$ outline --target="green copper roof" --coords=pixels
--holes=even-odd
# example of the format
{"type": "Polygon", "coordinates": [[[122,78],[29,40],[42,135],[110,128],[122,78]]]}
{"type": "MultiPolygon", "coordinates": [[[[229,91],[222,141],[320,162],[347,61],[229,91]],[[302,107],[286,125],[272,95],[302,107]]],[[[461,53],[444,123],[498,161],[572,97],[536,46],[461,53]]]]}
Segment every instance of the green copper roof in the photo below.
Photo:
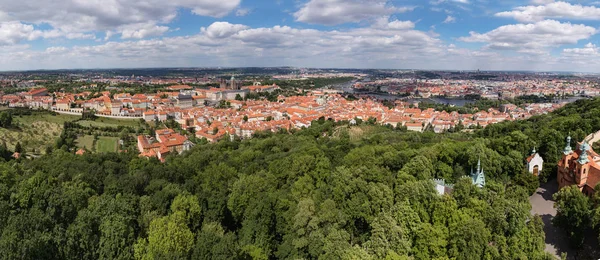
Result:
{"type": "Polygon", "coordinates": [[[571,137],[569,135],[566,140],[566,145],[563,151],[564,154],[567,155],[571,153],[572,153],[572,149],[570,145],[571,141],[571,137]]]}
{"type": "Polygon", "coordinates": [[[584,141],[580,147],[581,153],[578,159],[578,163],[580,164],[584,164],[588,162],[589,161],[588,157],[588,153],[587,152],[590,148],[588,143],[584,141]]]}
{"type": "Polygon", "coordinates": [[[478,161],[477,170],[476,172],[472,172],[471,175],[472,183],[478,187],[481,188],[485,186],[485,177],[483,169],[481,167],[481,163],[480,158],[478,161]]]}

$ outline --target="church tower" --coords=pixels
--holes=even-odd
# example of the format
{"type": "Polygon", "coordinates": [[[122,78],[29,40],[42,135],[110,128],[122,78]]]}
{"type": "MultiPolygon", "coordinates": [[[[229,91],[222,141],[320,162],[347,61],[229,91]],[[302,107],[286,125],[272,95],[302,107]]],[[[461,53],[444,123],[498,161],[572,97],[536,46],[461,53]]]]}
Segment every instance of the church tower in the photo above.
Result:
{"type": "Polygon", "coordinates": [[[481,161],[479,157],[476,173],[471,170],[471,177],[473,184],[480,188],[484,187],[485,185],[485,177],[484,172],[481,166],[481,161]]]}
{"type": "Polygon", "coordinates": [[[236,80],[234,76],[232,76],[230,80],[230,88],[231,90],[235,90],[236,88],[236,80]]]}
{"type": "Polygon", "coordinates": [[[577,161],[578,163],[582,165],[587,163],[589,160],[588,155],[589,145],[587,142],[583,141],[581,145],[580,146],[581,153],[577,161]]]}
{"type": "Polygon", "coordinates": [[[573,152],[571,146],[571,136],[569,135],[566,139],[566,145],[564,149],[563,148],[563,153],[564,155],[568,155],[572,153],[573,152]]]}

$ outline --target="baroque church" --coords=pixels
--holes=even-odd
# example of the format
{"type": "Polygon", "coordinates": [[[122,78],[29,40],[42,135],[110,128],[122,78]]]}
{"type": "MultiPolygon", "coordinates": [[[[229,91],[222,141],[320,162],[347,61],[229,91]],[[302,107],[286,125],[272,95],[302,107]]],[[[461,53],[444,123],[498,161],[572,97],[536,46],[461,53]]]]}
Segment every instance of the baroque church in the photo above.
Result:
{"type": "Polygon", "coordinates": [[[566,145],[564,149],[562,158],[558,163],[557,181],[560,189],[567,186],[576,185],[586,195],[590,196],[595,193],[594,188],[600,181],[600,157],[585,140],[577,145],[574,151],[571,147],[571,137],[569,136],[566,140],[566,145]]]}

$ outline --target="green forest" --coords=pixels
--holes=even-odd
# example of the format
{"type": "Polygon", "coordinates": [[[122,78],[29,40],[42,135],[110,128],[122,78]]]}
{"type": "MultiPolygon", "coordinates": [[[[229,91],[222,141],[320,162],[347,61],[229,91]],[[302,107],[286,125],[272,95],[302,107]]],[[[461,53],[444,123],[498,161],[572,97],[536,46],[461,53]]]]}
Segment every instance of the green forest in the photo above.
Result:
{"type": "MultiPolygon", "coordinates": [[[[77,155],[58,149],[33,160],[10,160],[10,153],[0,146],[0,174],[0,259],[554,259],[544,252],[544,235],[542,218],[531,215],[528,198],[539,185],[538,179],[525,171],[525,158],[535,146],[546,161],[542,181],[551,179],[568,133],[577,141],[600,128],[600,99],[577,101],[551,114],[534,117],[527,121],[507,122],[489,126],[474,133],[451,133],[443,134],[407,132],[366,122],[355,126],[322,118],[306,129],[289,132],[259,133],[251,140],[224,140],[214,144],[202,144],[179,156],[168,157],[165,163],[138,157],[132,153],[110,153],[77,155]],[[480,159],[486,175],[485,188],[476,188],[466,176],[480,159]],[[454,184],[452,194],[439,195],[434,187],[433,178],[454,184]]],[[[580,208],[585,214],[569,215],[569,207],[559,208],[560,224],[568,230],[575,218],[595,219],[600,216],[593,200],[587,200],[580,208]]]]}

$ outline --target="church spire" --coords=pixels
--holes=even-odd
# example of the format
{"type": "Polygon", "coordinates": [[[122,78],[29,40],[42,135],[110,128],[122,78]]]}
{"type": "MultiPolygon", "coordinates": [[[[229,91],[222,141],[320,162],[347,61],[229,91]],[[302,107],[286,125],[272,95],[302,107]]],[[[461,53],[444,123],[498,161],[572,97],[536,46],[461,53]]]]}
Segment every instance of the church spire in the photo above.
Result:
{"type": "Polygon", "coordinates": [[[571,153],[572,153],[571,142],[571,136],[569,135],[566,139],[566,145],[563,151],[564,154],[567,155],[571,153]]]}
{"type": "Polygon", "coordinates": [[[472,173],[471,177],[472,179],[472,183],[478,187],[481,188],[484,186],[485,186],[485,177],[484,172],[481,166],[481,160],[479,156],[477,167],[477,171],[473,173],[472,173]]]}
{"type": "Polygon", "coordinates": [[[584,140],[580,146],[581,153],[578,160],[578,163],[582,164],[586,164],[589,160],[588,157],[588,153],[587,153],[590,148],[588,143],[585,141],[584,140]]]}

